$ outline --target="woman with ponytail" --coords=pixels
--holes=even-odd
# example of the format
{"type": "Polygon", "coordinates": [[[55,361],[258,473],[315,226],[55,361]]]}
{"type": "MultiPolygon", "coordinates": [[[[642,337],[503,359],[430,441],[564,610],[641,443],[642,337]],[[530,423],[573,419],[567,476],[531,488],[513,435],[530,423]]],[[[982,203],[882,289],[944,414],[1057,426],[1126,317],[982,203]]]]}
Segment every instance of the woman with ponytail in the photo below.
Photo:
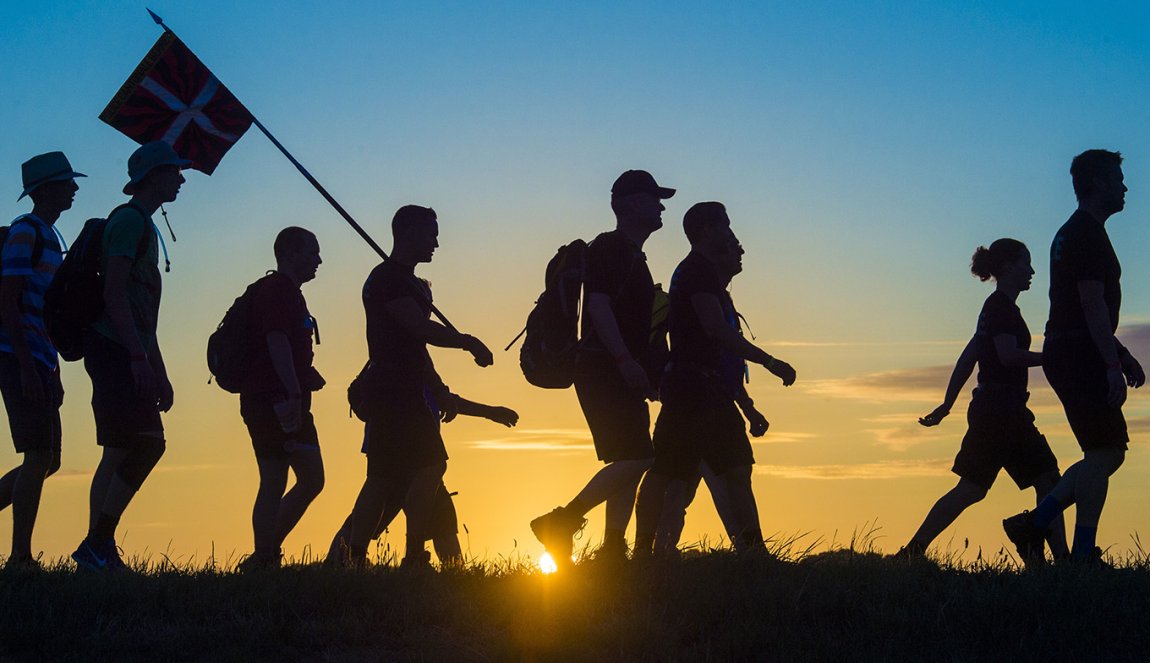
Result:
{"type": "MultiPolygon", "coordinates": [[[[1046,440],[1034,425],[1034,416],[1027,406],[1028,367],[1042,365],[1042,353],[1030,351],[1031,335],[1016,303],[1019,293],[1029,289],[1034,272],[1026,245],[1007,237],[974,251],[970,271],[982,281],[994,279],[996,288],[983,304],[975,333],[956,362],[942,404],[918,421],[924,426],[937,426],[948,414],[977,363],[979,380],[967,412],[968,429],[951,470],[959,476],[958,484],[937,501],[914,536],[898,553],[899,557],[921,558],[932,541],[967,508],[983,499],[1003,467],[1021,490],[1033,486],[1039,503],[1060,479],[1057,461],[1046,440]]],[[[1068,554],[1063,524],[1059,518],[1047,541],[1056,560],[1068,554]]]]}

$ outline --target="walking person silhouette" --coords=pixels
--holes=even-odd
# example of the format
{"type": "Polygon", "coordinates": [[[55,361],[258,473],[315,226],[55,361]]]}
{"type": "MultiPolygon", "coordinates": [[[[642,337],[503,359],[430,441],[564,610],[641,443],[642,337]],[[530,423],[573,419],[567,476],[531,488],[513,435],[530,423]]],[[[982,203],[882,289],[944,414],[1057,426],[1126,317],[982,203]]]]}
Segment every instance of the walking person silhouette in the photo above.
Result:
{"type": "MultiPolygon", "coordinates": [[[[1021,490],[1034,487],[1037,504],[1047,496],[1060,478],[1057,461],[1045,437],[1036,429],[1034,416],[1027,406],[1028,367],[1043,365],[1043,353],[1030,351],[1031,334],[1015,301],[1020,293],[1029,289],[1033,272],[1029,250],[1018,240],[1002,238],[985,247],[979,247],[972,256],[971,272],[983,282],[993,278],[997,288],[985,301],[978,318],[976,331],[959,356],[949,381],[943,403],[918,421],[924,426],[936,426],[948,415],[976,365],[980,371],[967,413],[968,429],[951,470],[960,477],[957,485],[937,500],[912,538],[896,555],[907,559],[923,557],[929,545],[969,507],[985,498],[1001,469],[1005,469],[1021,490]]],[[[1047,540],[1056,561],[1069,554],[1060,517],[1053,525],[1047,540]]]]}
{"type": "Polygon", "coordinates": [[[1033,512],[1017,514],[1003,521],[1004,530],[1024,558],[1035,556],[1041,551],[1041,543],[1067,507],[1077,505],[1071,557],[1076,561],[1100,563],[1102,552],[1096,545],[1097,530],[1108,492],[1109,479],[1124,462],[1129,436],[1121,408],[1127,398],[1127,388],[1141,388],[1146,378],[1142,366],[1116,336],[1121,304],[1121,265],[1105,228],[1106,221],[1125,208],[1125,187],[1121,153],[1095,149],[1084,152],[1073,159],[1070,172],[1079,207],[1056,233],[1050,249],[1051,276],[1049,317],[1045,331],[1043,371],[1064,408],[1069,423],[1084,457],[1069,468],[1055,487],[1033,512]]]}

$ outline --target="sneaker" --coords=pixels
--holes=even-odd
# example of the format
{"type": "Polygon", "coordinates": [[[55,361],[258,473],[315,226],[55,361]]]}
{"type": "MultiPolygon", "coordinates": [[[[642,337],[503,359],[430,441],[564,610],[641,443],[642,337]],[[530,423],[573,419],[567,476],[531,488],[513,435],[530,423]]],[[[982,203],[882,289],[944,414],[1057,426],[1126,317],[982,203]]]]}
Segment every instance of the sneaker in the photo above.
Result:
{"type": "Polygon", "coordinates": [[[1027,568],[1044,565],[1045,561],[1044,552],[1045,540],[1047,533],[1045,529],[1037,527],[1032,523],[1029,510],[1002,520],[1004,530],[1008,538],[1016,547],[1017,552],[1027,568]]]}
{"type": "MultiPolygon", "coordinates": [[[[600,561],[610,563],[627,561],[627,556],[628,548],[625,540],[616,539],[609,541],[605,541],[594,553],[592,558],[596,561],[600,561]]],[[[640,552],[636,549],[636,556],[641,556],[640,552]]]]}
{"type": "Polygon", "coordinates": [[[1103,550],[1096,546],[1090,553],[1080,556],[1071,555],[1068,559],[1069,563],[1072,564],[1103,569],[1115,569],[1114,565],[1106,561],[1103,557],[1103,550]]]}
{"type": "Polygon", "coordinates": [[[430,552],[426,550],[419,550],[406,553],[400,564],[400,569],[413,572],[428,571],[432,570],[430,562],[430,552]]]}
{"type": "Polygon", "coordinates": [[[3,567],[5,571],[20,573],[37,573],[43,571],[43,567],[38,559],[30,555],[26,556],[10,557],[3,567]]]}
{"type": "Polygon", "coordinates": [[[101,541],[94,541],[88,536],[71,556],[80,568],[96,571],[120,571],[128,568],[120,556],[119,551],[114,539],[109,539],[101,541]]]}
{"type": "Polygon", "coordinates": [[[584,528],[587,522],[585,518],[571,514],[563,507],[558,507],[549,513],[532,520],[530,524],[531,529],[536,537],[545,547],[557,564],[569,563],[573,552],[573,536],[584,528]]]}

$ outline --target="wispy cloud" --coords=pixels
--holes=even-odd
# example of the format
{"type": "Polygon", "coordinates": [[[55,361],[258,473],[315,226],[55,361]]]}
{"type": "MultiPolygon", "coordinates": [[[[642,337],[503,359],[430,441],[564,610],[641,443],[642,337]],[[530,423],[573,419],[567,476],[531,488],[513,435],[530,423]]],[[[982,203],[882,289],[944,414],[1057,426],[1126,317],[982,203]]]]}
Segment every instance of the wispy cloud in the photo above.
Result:
{"type": "Polygon", "coordinates": [[[951,366],[941,365],[870,373],[835,379],[809,381],[802,387],[809,393],[822,396],[857,399],[875,402],[940,402],[952,369],[951,366]]]}
{"type": "Polygon", "coordinates": [[[573,451],[593,448],[590,432],[585,429],[525,429],[513,431],[506,436],[469,441],[469,445],[475,449],[506,451],[573,451]]]}
{"type": "Polygon", "coordinates": [[[795,347],[828,348],[876,348],[899,347],[961,347],[967,341],[947,340],[935,340],[911,342],[903,341],[806,341],[784,340],[765,340],[761,343],[766,347],[795,347]]]}
{"type": "Polygon", "coordinates": [[[789,444],[807,442],[818,437],[815,433],[800,432],[794,431],[776,431],[770,428],[763,438],[750,438],[752,443],[765,445],[770,444],[789,444]]]}
{"type": "Polygon", "coordinates": [[[786,479],[827,480],[884,480],[902,478],[943,476],[950,474],[951,460],[947,458],[921,460],[892,460],[868,463],[820,465],[755,465],[756,474],[786,479]]]}

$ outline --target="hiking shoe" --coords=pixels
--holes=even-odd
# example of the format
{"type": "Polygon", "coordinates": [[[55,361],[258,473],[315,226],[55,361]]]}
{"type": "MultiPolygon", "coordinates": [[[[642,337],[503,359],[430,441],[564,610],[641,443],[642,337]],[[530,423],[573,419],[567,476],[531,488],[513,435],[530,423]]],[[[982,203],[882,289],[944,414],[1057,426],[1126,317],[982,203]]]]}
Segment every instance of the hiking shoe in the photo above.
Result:
{"type": "Polygon", "coordinates": [[[430,562],[430,552],[426,550],[419,550],[406,553],[400,564],[400,569],[413,572],[430,571],[432,568],[430,562]]]}
{"type": "Polygon", "coordinates": [[[5,571],[19,573],[37,573],[43,571],[43,567],[38,559],[30,555],[26,556],[10,557],[3,567],[5,571]]]}
{"type": "Polygon", "coordinates": [[[1008,538],[1016,547],[1017,552],[1027,568],[1044,565],[1045,561],[1044,549],[1047,530],[1033,525],[1029,510],[1002,520],[1004,530],[1008,538]]]}
{"type": "Polygon", "coordinates": [[[573,551],[573,538],[575,534],[581,531],[588,521],[581,516],[573,515],[563,507],[558,507],[550,512],[531,521],[530,527],[535,536],[545,547],[557,564],[561,565],[570,562],[573,551]]]}
{"type": "Polygon", "coordinates": [[[1085,567],[1091,567],[1110,570],[1116,568],[1103,558],[1103,550],[1096,546],[1093,550],[1085,555],[1076,556],[1072,554],[1068,559],[1069,563],[1073,565],[1081,565],[1085,567]]]}
{"type": "Polygon", "coordinates": [[[259,571],[279,569],[282,564],[282,553],[277,553],[273,555],[264,555],[253,553],[242,560],[236,567],[236,571],[242,573],[247,573],[259,571]]]}
{"type": "Polygon", "coordinates": [[[79,568],[95,571],[120,571],[129,569],[120,556],[119,551],[114,539],[109,539],[101,541],[94,541],[88,536],[71,556],[79,568]]]}
{"type": "MultiPolygon", "coordinates": [[[[618,539],[605,542],[593,553],[593,560],[610,563],[627,561],[627,556],[628,548],[625,540],[618,539]]],[[[641,556],[640,552],[636,550],[636,556],[641,556]]]]}

